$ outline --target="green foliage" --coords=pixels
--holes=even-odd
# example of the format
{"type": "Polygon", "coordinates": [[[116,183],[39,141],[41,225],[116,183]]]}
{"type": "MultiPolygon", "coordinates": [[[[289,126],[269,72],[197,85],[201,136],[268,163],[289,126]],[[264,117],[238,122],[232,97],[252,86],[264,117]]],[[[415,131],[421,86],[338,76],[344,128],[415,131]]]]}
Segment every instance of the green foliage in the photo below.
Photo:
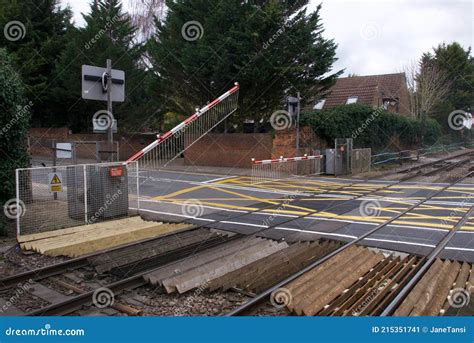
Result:
{"type": "MultiPolygon", "coordinates": [[[[421,142],[421,138],[423,130],[423,126],[421,122],[404,116],[386,111],[381,108],[375,109],[369,106],[358,104],[351,104],[315,112],[304,113],[302,116],[303,123],[310,125],[320,137],[326,140],[329,144],[333,143],[335,138],[354,138],[354,147],[363,148],[369,147],[376,151],[380,151],[386,149],[390,144],[392,137],[398,136],[402,146],[409,146],[421,142]]],[[[435,120],[429,119],[426,121],[424,144],[433,144],[441,137],[441,129],[439,124],[435,120]]]]}
{"type": "MultiPolygon", "coordinates": [[[[69,8],[61,9],[58,0],[0,0],[0,27],[2,31],[0,38],[0,47],[5,47],[10,54],[13,64],[25,83],[25,97],[33,102],[32,119],[34,126],[49,126],[48,118],[55,109],[50,99],[56,95],[50,91],[55,81],[54,68],[60,54],[66,42],[66,32],[73,28],[71,22],[72,15],[69,8]],[[20,22],[8,27],[12,28],[11,35],[3,34],[7,24],[13,22],[20,22]]],[[[61,108],[65,107],[64,103],[61,108]]]]}
{"type": "Polygon", "coordinates": [[[465,49],[458,43],[455,42],[450,44],[443,43],[434,48],[434,53],[425,54],[425,58],[429,59],[429,62],[436,63],[447,76],[450,83],[450,91],[446,97],[445,101],[438,104],[434,110],[434,116],[447,132],[451,133],[453,136],[452,138],[462,139],[464,133],[459,131],[455,132],[448,127],[448,114],[455,110],[472,110],[474,107],[474,89],[472,85],[474,84],[474,59],[471,53],[471,48],[465,49]]]}
{"type": "Polygon", "coordinates": [[[254,119],[258,124],[261,118],[267,119],[274,110],[282,106],[281,102],[287,92],[294,93],[299,90],[304,98],[314,97],[319,92],[323,92],[332,84],[339,73],[328,75],[335,60],[336,43],[324,38],[320,15],[320,5],[313,13],[307,13],[305,7],[308,1],[239,1],[235,0],[225,1],[198,0],[194,1],[177,0],[167,2],[168,10],[164,23],[156,22],[157,34],[148,44],[148,50],[154,73],[159,80],[164,110],[186,114],[192,113],[196,105],[201,105],[218,96],[233,85],[234,80],[240,83],[239,112],[231,121],[241,127],[243,119],[254,119]]]}
{"type": "Polygon", "coordinates": [[[76,132],[91,130],[92,126],[91,121],[93,115],[96,111],[105,109],[105,102],[97,101],[88,101],[81,99],[81,65],[86,64],[105,67],[107,57],[112,59],[112,68],[125,70],[125,90],[126,98],[124,103],[114,103],[113,110],[114,117],[119,121],[119,129],[128,128],[136,129],[146,125],[146,119],[152,114],[148,102],[149,79],[145,71],[140,65],[143,50],[140,44],[135,43],[135,29],[132,25],[130,16],[124,12],[119,0],[100,0],[91,4],[91,12],[84,16],[87,26],[70,31],[68,35],[68,42],[61,55],[55,72],[56,78],[55,87],[51,90],[56,94],[54,98],[57,108],[64,108],[63,112],[54,120],[54,126],[67,126],[76,132]]]}
{"type": "MultiPolygon", "coordinates": [[[[14,172],[16,168],[27,167],[29,161],[26,146],[26,141],[28,125],[30,117],[29,110],[32,104],[31,102],[27,104],[24,95],[24,86],[10,59],[5,49],[0,49],[0,109],[1,113],[0,118],[0,176],[0,202],[2,206],[7,201],[15,196],[15,176],[14,172]]],[[[0,216],[0,232],[1,234],[6,222],[3,213],[0,216]]]]}

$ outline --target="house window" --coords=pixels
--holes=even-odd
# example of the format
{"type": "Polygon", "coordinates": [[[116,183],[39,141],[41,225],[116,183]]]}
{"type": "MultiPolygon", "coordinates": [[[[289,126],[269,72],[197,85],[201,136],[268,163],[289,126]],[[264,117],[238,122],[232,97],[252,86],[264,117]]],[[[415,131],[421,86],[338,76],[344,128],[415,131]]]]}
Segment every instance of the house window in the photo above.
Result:
{"type": "Polygon", "coordinates": [[[350,96],[352,97],[348,97],[346,103],[347,104],[353,104],[357,103],[358,99],[358,97],[356,96],[350,96]]]}
{"type": "Polygon", "coordinates": [[[315,110],[321,110],[324,106],[326,99],[322,99],[318,101],[317,101],[314,107],[312,108],[315,110]]]}
{"type": "Polygon", "coordinates": [[[397,112],[398,112],[399,106],[399,101],[398,103],[397,99],[391,98],[384,98],[383,101],[383,106],[385,110],[394,110],[397,112]]]}

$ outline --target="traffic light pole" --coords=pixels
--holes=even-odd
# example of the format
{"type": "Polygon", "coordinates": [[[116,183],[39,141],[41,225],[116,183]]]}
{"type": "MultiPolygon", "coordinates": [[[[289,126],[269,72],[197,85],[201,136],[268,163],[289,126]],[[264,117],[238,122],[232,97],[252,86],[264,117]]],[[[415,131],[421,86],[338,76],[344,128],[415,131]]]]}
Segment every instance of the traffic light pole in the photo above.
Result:
{"type": "Polygon", "coordinates": [[[112,64],[111,59],[107,59],[106,65],[107,71],[107,112],[110,121],[107,133],[108,139],[108,155],[110,163],[114,160],[113,147],[113,124],[112,106],[111,93],[112,79],[111,75],[112,71],[112,64]]]}
{"type": "Polygon", "coordinates": [[[296,152],[295,156],[300,156],[299,152],[300,148],[300,104],[300,92],[297,92],[297,96],[296,123],[296,152]]]}

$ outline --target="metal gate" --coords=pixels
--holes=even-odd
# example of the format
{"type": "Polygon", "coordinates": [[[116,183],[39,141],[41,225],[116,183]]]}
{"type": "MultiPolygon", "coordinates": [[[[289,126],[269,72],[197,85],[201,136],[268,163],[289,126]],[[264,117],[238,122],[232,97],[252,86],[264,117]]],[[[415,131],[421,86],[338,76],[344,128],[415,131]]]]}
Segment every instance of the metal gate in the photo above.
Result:
{"type": "Polygon", "coordinates": [[[352,173],[351,168],[352,164],[352,160],[353,138],[335,138],[335,147],[334,170],[334,176],[341,175],[347,175],[352,173]]]}
{"type": "Polygon", "coordinates": [[[352,153],[351,162],[351,172],[354,174],[362,173],[366,172],[370,172],[371,168],[371,150],[370,148],[367,148],[363,149],[353,149],[352,153]]]}
{"type": "Polygon", "coordinates": [[[128,163],[105,163],[16,169],[16,205],[17,235],[36,233],[97,222],[128,215],[129,207],[138,208],[138,163],[128,163]]]}
{"type": "Polygon", "coordinates": [[[279,159],[259,160],[252,159],[252,164],[251,183],[259,183],[281,179],[297,175],[319,175],[321,172],[321,154],[310,156],[306,155],[299,157],[280,157],[279,159]]]}

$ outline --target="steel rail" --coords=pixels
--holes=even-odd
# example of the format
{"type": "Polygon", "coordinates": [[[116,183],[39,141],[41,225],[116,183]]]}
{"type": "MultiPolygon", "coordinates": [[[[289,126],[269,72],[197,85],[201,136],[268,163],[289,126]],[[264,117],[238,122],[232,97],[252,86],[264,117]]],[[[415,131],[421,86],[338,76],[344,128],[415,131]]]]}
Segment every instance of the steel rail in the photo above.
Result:
{"type": "Polygon", "coordinates": [[[474,154],[474,152],[472,151],[468,151],[454,156],[451,156],[443,158],[437,160],[424,163],[420,165],[409,167],[402,170],[400,170],[394,173],[386,174],[384,176],[395,174],[401,174],[411,172],[413,171],[422,169],[426,167],[429,167],[438,163],[444,162],[461,157],[468,156],[474,154]]]}
{"type": "Polygon", "coordinates": [[[398,307],[408,294],[419,281],[432,265],[444,249],[455,235],[463,226],[469,219],[474,212],[474,204],[471,207],[449,232],[448,232],[436,247],[432,251],[422,266],[418,269],[417,273],[413,276],[405,286],[399,291],[397,295],[387,306],[381,314],[381,316],[387,316],[393,313],[397,307],[398,307]]]}
{"type": "MultiPolygon", "coordinates": [[[[50,305],[49,306],[35,311],[28,315],[62,315],[67,314],[83,306],[91,303],[94,291],[90,291],[62,302],[50,305]]],[[[58,274],[65,270],[69,270],[74,267],[77,268],[89,263],[87,259],[105,252],[103,252],[68,261],[64,263],[43,268],[39,273],[35,270],[17,275],[16,283],[18,278],[27,279],[31,278],[31,275],[36,273],[35,279],[44,278],[58,274]]],[[[106,286],[114,292],[118,292],[124,289],[140,287],[146,284],[143,280],[142,276],[154,270],[160,266],[154,266],[153,268],[139,273],[135,275],[106,286]]],[[[399,182],[395,182],[354,198],[352,200],[359,198],[397,184],[399,182]]],[[[137,244],[137,242],[105,251],[110,252],[120,249],[130,247],[137,244]]],[[[264,231],[276,226],[285,223],[279,223],[259,231],[260,232],[264,231]]],[[[182,231],[198,229],[204,226],[196,226],[182,231]]],[[[307,214],[291,219],[285,222],[287,222],[309,215],[307,214]]],[[[326,260],[334,255],[332,253],[322,258],[326,260]]],[[[353,183],[349,185],[345,185],[339,188],[347,187],[358,183],[353,183]]],[[[157,237],[146,241],[152,241],[163,237],[157,237]]],[[[434,196],[449,186],[432,195],[430,198],[434,196]]],[[[176,254],[176,250],[169,253],[176,254]]],[[[423,202],[429,200],[427,197],[423,202]]],[[[342,251],[341,248],[335,251],[342,251]]],[[[420,204],[416,204],[411,207],[413,207],[420,204]]],[[[11,284],[16,282],[10,281],[11,284]]],[[[185,256],[181,254],[177,256],[185,256]]],[[[162,260],[163,256],[159,259],[162,260]]],[[[329,192],[335,190],[329,190],[329,192]]],[[[317,211],[311,211],[316,213],[317,211]]]]}
{"type": "MultiPolygon", "coordinates": [[[[135,245],[160,239],[169,235],[181,232],[203,228],[211,224],[217,224],[223,221],[233,220],[240,217],[270,209],[277,205],[272,205],[226,218],[221,220],[217,220],[200,225],[195,225],[188,228],[161,236],[139,241],[116,247],[107,250],[94,253],[45,267],[35,269],[0,279],[0,290],[15,286],[19,283],[30,280],[39,280],[48,277],[60,274],[65,271],[69,271],[90,265],[88,259],[117,250],[131,247],[135,245]]],[[[274,227],[280,225],[318,213],[320,210],[315,210],[288,220],[263,229],[256,232],[254,234],[261,233],[266,230],[274,227]]],[[[401,183],[401,181],[393,181],[385,186],[347,200],[353,201],[401,183]]],[[[370,181],[367,179],[359,182],[354,182],[346,184],[334,189],[330,189],[323,192],[317,193],[314,195],[323,195],[332,192],[336,192],[345,188],[370,181]]],[[[330,210],[341,205],[336,204],[325,209],[325,211],[330,210]]],[[[189,218],[174,222],[177,223],[186,223],[189,218]]],[[[302,199],[301,195],[295,199],[302,199]]],[[[286,198],[283,196],[282,200],[286,198]]]]}
{"type": "MultiPolygon", "coordinates": [[[[69,260],[61,263],[36,269],[0,279],[0,290],[11,287],[27,280],[38,280],[63,273],[65,271],[69,271],[90,265],[89,259],[100,255],[118,250],[132,247],[138,244],[158,240],[168,235],[152,238],[131,243],[103,251],[91,254],[81,257],[69,260]]],[[[280,225],[318,213],[321,210],[315,210],[299,216],[291,218],[286,221],[266,227],[252,234],[258,234],[280,225]]],[[[402,181],[394,181],[384,186],[358,196],[348,199],[348,201],[353,201],[396,185],[402,181]]],[[[230,220],[267,209],[274,207],[276,205],[271,205],[267,207],[244,213],[221,220],[216,220],[210,224],[215,224],[225,220],[230,220]]],[[[315,194],[319,195],[337,191],[346,188],[369,181],[368,179],[356,182],[345,184],[340,187],[315,194]]],[[[196,225],[178,232],[182,232],[206,227],[209,223],[201,225],[196,225]]],[[[451,186],[449,185],[439,191],[423,201],[427,201],[440,192],[451,186]]],[[[336,204],[324,210],[326,211],[341,205],[336,204]]],[[[384,224],[388,224],[402,215],[401,214],[384,224]]],[[[329,254],[327,258],[323,257],[325,260],[334,255],[329,254]]],[[[418,203],[411,207],[416,207],[422,203],[418,203]]],[[[453,184],[460,182],[460,179],[453,184]]],[[[376,227],[373,231],[378,230],[376,227]]],[[[179,222],[185,222],[185,220],[179,222]]],[[[342,248],[339,248],[336,252],[342,248]]],[[[147,273],[151,271],[149,269],[147,273]]]]}
{"type": "MultiPolygon", "coordinates": [[[[85,305],[89,305],[93,303],[94,294],[96,290],[92,291],[89,291],[61,302],[56,303],[40,309],[31,312],[26,314],[28,316],[56,316],[65,315],[79,309],[85,305]]],[[[146,273],[142,273],[116,282],[105,286],[109,290],[114,294],[126,289],[131,289],[146,285],[147,281],[142,276],[146,273]]]]}
{"type": "MultiPolygon", "coordinates": [[[[214,241],[212,245],[206,244],[199,246],[193,244],[183,247],[161,254],[157,258],[159,264],[154,265],[148,269],[142,265],[138,272],[134,273],[127,272],[123,275],[124,279],[112,283],[99,288],[107,288],[115,294],[125,289],[131,289],[149,284],[143,277],[143,276],[156,270],[167,264],[177,260],[177,259],[190,256],[194,252],[199,252],[211,247],[214,247],[242,237],[243,236],[238,234],[227,238],[220,242],[214,241]]],[[[72,312],[80,308],[81,306],[91,304],[95,290],[88,291],[60,302],[52,304],[37,310],[28,313],[29,316],[48,315],[64,315],[72,312]]],[[[208,240],[200,243],[209,242],[208,240]]]]}
{"type": "Polygon", "coordinates": [[[201,228],[200,226],[190,225],[190,227],[167,233],[158,237],[154,237],[118,246],[112,248],[107,250],[103,250],[65,261],[40,268],[27,271],[0,279],[0,291],[14,286],[16,286],[20,283],[31,280],[38,280],[60,274],[66,271],[69,271],[90,265],[90,259],[108,253],[132,247],[139,244],[146,243],[172,235],[187,231],[193,230],[201,228]]]}
{"type": "Polygon", "coordinates": [[[228,316],[233,316],[242,314],[256,304],[268,297],[274,291],[282,287],[314,268],[318,266],[350,247],[362,241],[366,238],[375,233],[414,209],[419,206],[430,200],[437,195],[474,174],[474,172],[469,172],[469,173],[450,184],[437,191],[398,214],[387,221],[376,226],[376,227],[357,238],[344,245],[314,262],[261,293],[252,299],[225,315],[228,316]]]}
{"type": "MultiPolygon", "coordinates": [[[[188,228],[160,236],[134,242],[123,245],[106,250],[104,250],[48,266],[27,271],[0,279],[0,290],[15,286],[23,282],[30,280],[38,280],[63,273],[63,272],[76,269],[90,265],[89,259],[121,249],[133,247],[135,245],[149,242],[160,239],[169,235],[178,233],[190,230],[194,230],[202,228],[206,228],[206,225],[218,223],[225,220],[231,220],[250,214],[274,207],[276,205],[270,205],[270,206],[237,215],[224,219],[200,225],[194,225],[188,228]]],[[[317,194],[325,194],[331,192],[340,190],[346,187],[350,187],[359,183],[366,182],[364,181],[347,184],[335,189],[328,190],[317,194]]],[[[185,223],[189,218],[175,222],[178,223],[185,223]]],[[[291,218],[295,220],[299,218],[291,218]]],[[[355,200],[355,198],[350,200],[355,200]]]]}

